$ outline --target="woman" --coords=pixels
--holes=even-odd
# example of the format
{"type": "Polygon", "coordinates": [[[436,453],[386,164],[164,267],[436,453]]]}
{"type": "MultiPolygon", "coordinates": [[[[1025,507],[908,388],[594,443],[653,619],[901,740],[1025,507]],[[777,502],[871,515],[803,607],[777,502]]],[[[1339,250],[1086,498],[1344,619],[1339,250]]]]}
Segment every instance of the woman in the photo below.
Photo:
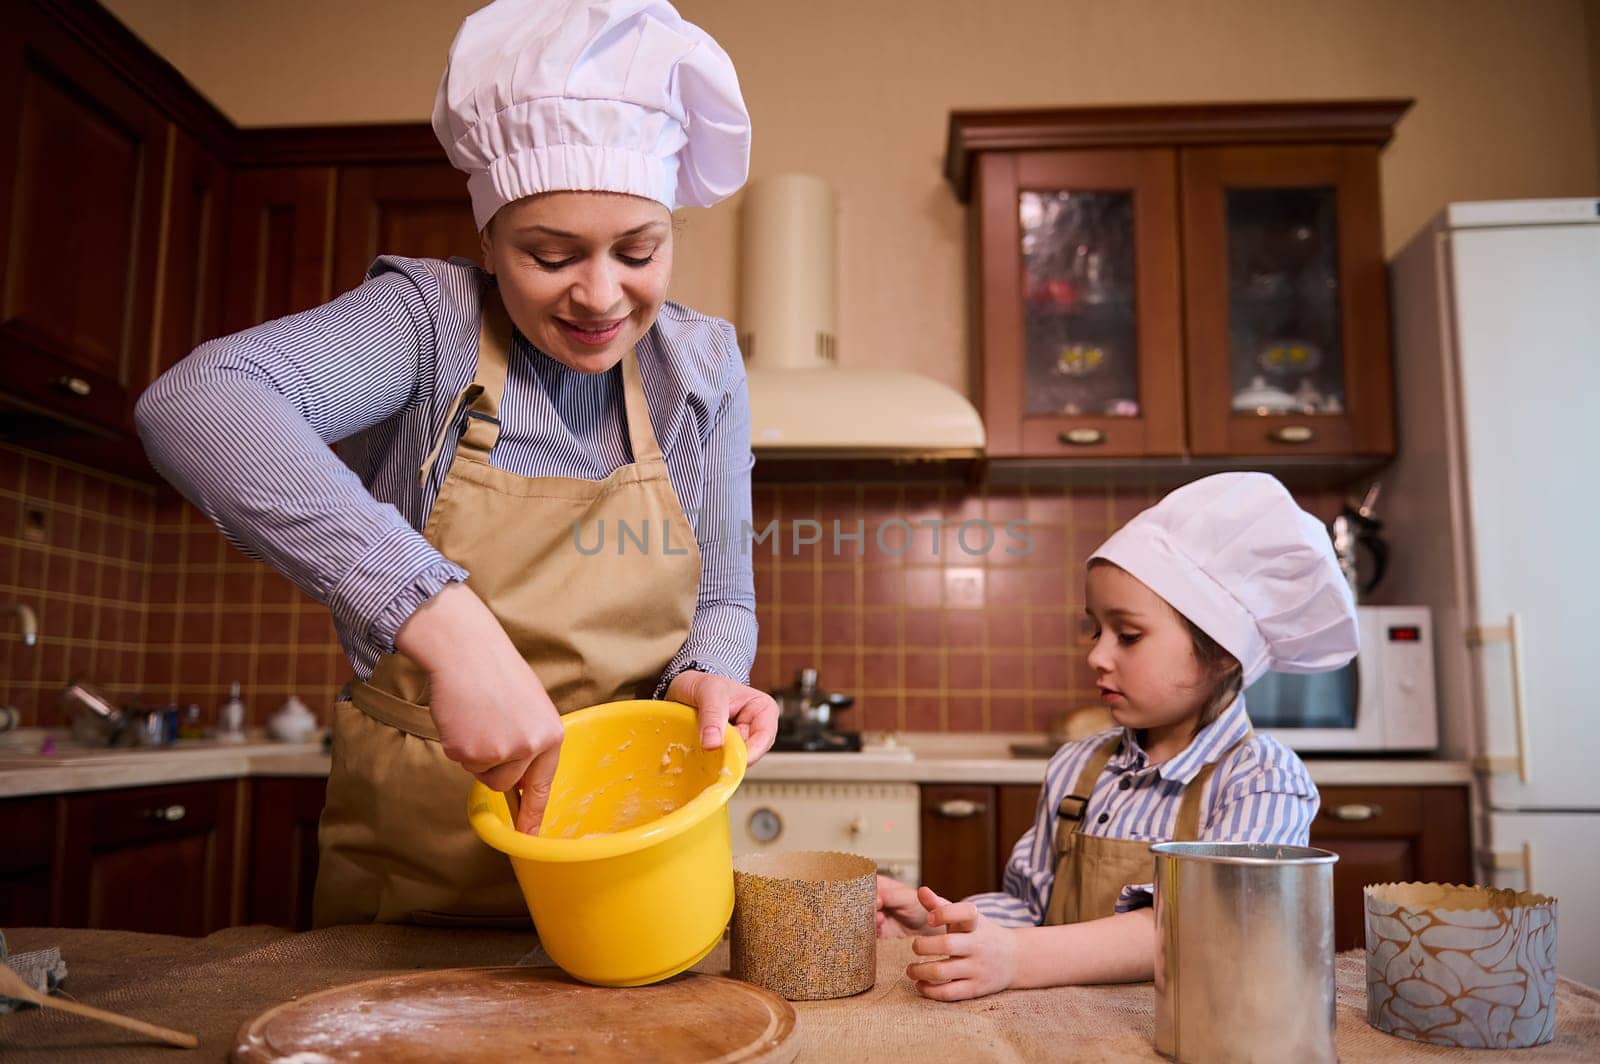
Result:
{"type": "Polygon", "coordinates": [[[776,705],[745,683],[756,641],[750,559],[724,531],[750,519],[748,406],[742,364],[730,325],[664,301],[672,264],[672,208],[710,205],[736,191],[748,174],[749,126],[733,67],[719,46],[662,0],[572,3],[499,0],[466,19],[452,47],[432,120],[451,163],[466,172],[484,265],[380,257],[364,284],[327,305],[205,344],[157,381],[138,403],[137,422],[154,464],[242,548],[267,561],[332,610],[356,676],[335,708],[333,766],[321,828],[315,923],[527,918],[506,860],[473,837],[463,815],[471,779],[523,793],[518,829],[537,831],[561,749],[560,712],[641,692],[696,706],[705,747],[717,748],[730,721],[760,757],[776,735],[776,705]],[[325,445],[342,440],[343,465],[325,445]]]}

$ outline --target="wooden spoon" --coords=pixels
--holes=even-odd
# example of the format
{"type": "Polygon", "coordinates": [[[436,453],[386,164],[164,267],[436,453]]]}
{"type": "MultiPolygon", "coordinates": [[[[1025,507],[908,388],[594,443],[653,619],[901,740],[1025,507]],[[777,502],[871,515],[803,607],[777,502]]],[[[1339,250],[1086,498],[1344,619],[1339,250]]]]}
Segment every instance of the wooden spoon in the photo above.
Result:
{"type": "Polygon", "coordinates": [[[30,1002],[43,1007],[54,1008],[118,1026],[179,1047],[192,1049],[197,1047],[198,1041],[195,1036],[68,1000],[42,994],[26,983],[7,965],[0,963],[0,995],[30,1002]]]}

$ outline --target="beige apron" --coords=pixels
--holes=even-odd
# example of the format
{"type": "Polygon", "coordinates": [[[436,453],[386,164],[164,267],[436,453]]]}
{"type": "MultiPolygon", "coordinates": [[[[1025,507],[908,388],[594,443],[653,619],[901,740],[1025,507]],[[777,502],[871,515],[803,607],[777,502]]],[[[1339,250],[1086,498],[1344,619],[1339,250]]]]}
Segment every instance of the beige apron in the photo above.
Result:
{"type": "MultiPolygon", "coordinates": [[[[1119,733],[1100,746],[1084,767],[1070,792],[1058,806],[1055,844],[1058,855],[1045,923],[1050,925],[1074,923],[1113,915],[1123,886],[1151,882],[1155,870],[1150,841],[1089,835],[1081,830],[1082,820],[1095,784],[1121,742],[1119,733]]],[[[1205,786],[1223,760],[1250,739],[1249,732],[1216,761],[1205,765],[1184,789],[1174,830],[1173,841],[1193,841],[1198,839],[1201,801],[1205,786]]]]}
{"type": "MultiPolygon", "coordinates": [[[[486,603],[562,712],[648,692],[687,636],[697,602],[701,560],[694,533],[671,486],[647,407],[634,351],[621,361],[625,411],[633,461],[600,481],[555,477],[521,477],[495,467],[488,460],[500,433],[499,412],[513,330],[496,288],[484,293],[475,381],[459,395],[439,439],[418,475],[424,483],[465,408],[465,426],[423,534],[440,553],[470,571],[468,585],[486,603]]],[[[444,755],[428,705],[427,676],[413,661],[394,653],[381,658],[368,682],[352,681],[352,700],[334,706],[332,770],[319,830],[320,863],[313,912],[316,926],[359,922],[528,923],[527,910],[505,856],[478,841],[465,816],[471,774],[444,755]]]]}

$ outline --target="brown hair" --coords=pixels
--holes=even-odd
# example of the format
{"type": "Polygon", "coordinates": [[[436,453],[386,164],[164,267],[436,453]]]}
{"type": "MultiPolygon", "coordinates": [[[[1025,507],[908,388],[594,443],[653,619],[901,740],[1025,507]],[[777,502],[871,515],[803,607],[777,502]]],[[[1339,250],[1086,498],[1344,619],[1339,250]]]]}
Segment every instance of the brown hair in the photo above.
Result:
{"type": "Polygon", "coordinates": [[[1238,660],[1182,613],[1178,613],[1190,635],[1195,655],[1203,676],[1211,682],[1211,689],[1198,721],[1196,731],[1213,722],[1235,699],[1242,687],[1242,667],[1238,660]]]}

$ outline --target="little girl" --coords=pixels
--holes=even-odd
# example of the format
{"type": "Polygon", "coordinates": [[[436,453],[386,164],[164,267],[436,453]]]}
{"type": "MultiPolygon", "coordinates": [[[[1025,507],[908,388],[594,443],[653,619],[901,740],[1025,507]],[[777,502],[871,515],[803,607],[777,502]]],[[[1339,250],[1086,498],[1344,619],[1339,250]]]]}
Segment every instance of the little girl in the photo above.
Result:
{"type": "Polygon", "coordinates": [[[1322,524],[1299,508],[1282,484],[1265,473],[1226,473],[1188,483],[1130,521],[1090,557],[1086,577],[1086,627],[1094,636],[1088,660],[1117,728],[1061,747],[1050,761],[1034,825],[1018,842],[1008,864],[1002,893],[981,894],[957,903],[881,876],[878,883],[879,934],[919,936],[912,949],[926,959],[906,971],[925,997],[948,1001],[981,996],[1009,988],[1145,980],[1154,974],[1151,843],[1173,839],[1305,845],[1320,799],[1301,760],[1279,742],[1252,732],[1241,691],[1266,671],[1307,673],[1337,669],[1354,657],[1358,646],[1354,603],[1322,524]]]}

